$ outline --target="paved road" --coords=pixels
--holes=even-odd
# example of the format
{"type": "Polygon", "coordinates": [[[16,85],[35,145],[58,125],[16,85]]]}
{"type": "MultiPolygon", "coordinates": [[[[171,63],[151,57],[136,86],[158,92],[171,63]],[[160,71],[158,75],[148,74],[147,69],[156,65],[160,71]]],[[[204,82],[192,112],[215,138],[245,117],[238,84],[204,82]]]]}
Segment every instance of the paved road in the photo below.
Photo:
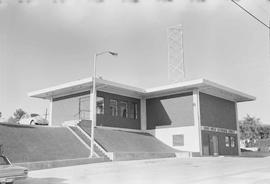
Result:
{"type": "Polygon", "coordinates": [[[201,158],[179,159],[164,159],[152,160],[136,161],[114,162],[93,164],[59,168],[35,171],[30,172],[27,180],[17,182],[17,184],[88,184],[92,183],[113,184],[144,184],[148,183],[163,184],[177,184],[181,183],[202,184],[230,184],[234,183],[241,184],[270,184],[270,158],[249,158],[227,157],[218,157],[216,158],[201,158]]]}

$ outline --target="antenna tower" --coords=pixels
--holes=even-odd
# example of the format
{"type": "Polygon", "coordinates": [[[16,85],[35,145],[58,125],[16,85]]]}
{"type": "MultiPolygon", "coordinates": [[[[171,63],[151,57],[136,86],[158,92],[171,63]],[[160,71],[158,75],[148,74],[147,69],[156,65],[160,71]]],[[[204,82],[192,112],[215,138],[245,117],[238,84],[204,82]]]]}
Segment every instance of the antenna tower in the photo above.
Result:
{"type": "Polygon", "coordinates": [[[180,82],[185,80],[185,69],[184,58],[183,39],[183,30],[182,25],[178,25],[176,26],[170,27],[167,29],[168,49],[168,79],[170,83],[180,82]]]}

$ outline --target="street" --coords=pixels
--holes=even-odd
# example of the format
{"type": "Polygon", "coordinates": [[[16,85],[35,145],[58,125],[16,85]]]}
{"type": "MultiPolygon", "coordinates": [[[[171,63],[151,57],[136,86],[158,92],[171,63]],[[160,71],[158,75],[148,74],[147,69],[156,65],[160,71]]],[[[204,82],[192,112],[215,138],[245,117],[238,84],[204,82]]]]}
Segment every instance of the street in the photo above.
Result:
{"type": "Polygon", "coordinates": [[[97,183],[138,184],[150,183],[167,184],[177,184],[181,183],[202,184],[232,183],[243,184],[261,184],[270,183],[270,158],[252,158],[230,157],[222,157],[208,158],[192,158],[170,159],[145,160],[137,161],[131,161],[113,162],[92,164],[43,170],[29,172],[29,179],[15,182],[18,184],[75,184],[97,183]]]}

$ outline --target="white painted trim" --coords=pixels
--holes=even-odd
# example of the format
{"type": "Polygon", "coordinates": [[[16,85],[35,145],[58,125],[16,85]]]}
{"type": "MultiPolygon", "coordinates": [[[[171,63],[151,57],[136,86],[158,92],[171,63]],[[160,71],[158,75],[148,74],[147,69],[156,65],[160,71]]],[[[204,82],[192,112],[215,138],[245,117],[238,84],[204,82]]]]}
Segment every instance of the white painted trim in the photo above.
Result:
{"type": "MultiPolygon", "coordinates": [[[[85,141],[80,138],[69,126],[66,126],[68,130],[70,130],[73,135],[88,149],[90,152],[90,148],[85,142],[85,141]]],[[[94,155],[97,157],[100,157],[95,153],[94,151],[94,155]]]]}
{"type": "Polygon", "coordinates": [[[53,98],[51,98],[49,104],[49,126],[52,126],[52,122],[53,118],[52,113],[53,115],[53,98]]]}
{"type": "Polygon", "coordinates": [[[189,92],[193,93],[193,90],[183,90],[179,91],[176,91],[163,93],[152,95],[146,95],[145,97],[146,99],[155,98],[161,97],[174,95],[178,95],[179,94],[180,95],[185,93],[189,93],[189,92]]]}
{"type": "Polygon", "coordinates": [[[28,96],[32,97],[45,93],[52,93],[53,91],[66,89],[72,87],[80,86],[82,85],[86,85],[88,83],[92,83],[92,77],[88,78],[87,78],[79,80],[66,83],[61,84],[56,86],[51,87],[39,90],[28,93],[28,96]]]}
{"type": "MultiPolygon", "coordinates": [[[[114,157],[112,156],[114,156],[112,152],[108,152],[101,147],[95,140],[94,143],[110,160],[113,160],[114,157]]],[[[85,132],[81,127],[77,126],[76,126],[89,140],[90,142],[92,140],[90,135],[85,132]]]]}
{"type": "Polygon", "coordinates": [[[237,137],[238,145],[237,143],[238,147],[238,155],[241,156],[240,140],[240,127],[238,119],[238,110],[237,103],[235,103],[235,113],[236,117],[237,131],[237,137]]]}
{"type": "Polygon", "coordinates": [[[200,149],[199,151],[201,156],[203,155],[202,150],[202,144],[201,127],[200,110],[200,106],[199,91],[200,90],[197,89],[193,90],[193,106],[194,122],[194,126],[197,127],[198,134],[199,140],[198,139],[199,143],[199,149],[200,149]]]}
{"type": "Polygon", "coordinates": [[[89,151],[90,149],[90,148],[78,135],[68,126],[65,127],[79,140],[89,151]]]}
{"type": "Polygon", "coordinates": [[[201,126],[201,130],[213,132],[225,133],[226,134],[238,134],[237,131],[237,130],[228,129],[224,128],[213,127],[205,126],[201,126]]]}
{"type": "MultiPolygon", "coordinates": [[[[172,93],[179,93],[184,91],[191,90],[195,89],[204,90],[204,93],[208,93],[208,91],[212,89],[216,90],[223,91],[233,96],[230,100],[239,102],[246,101],[251,101],[256,99],[255,97],[230,88],[205,79],[201,79],[189,81],[181,82],[154,88],[144,89],[131,86],[110,81],[102,79],[96,78],[98,88],[100,84],[102,89],[107,91],[114,90],[129,94],[133,96],[140,97],[144,97],[151,98],[157,95],[166,95],[172,93]]],[[[68,93],[80,91],[85,90],[91,88],[92,84],[92,78],[88,78],[72,82],[66,83],[56,86],[28,93],[28,96],[32,97],[41,98],[47,99],[53,96],[61,96],[61,93],[68,93]]],[[[225,95],[220,94],[221,98],[225,95]]]]}
{"type": "Polygon", "coordinates": [[[146,100],[145,98],[141,98],[140,103],[140,115],[141,121],[140,119],[141,123],[141,129],[142,131],[146,131],[147,129],[147,119],[146,104],[146,100]]]}
{"type": "MultiPolygon", "coordinates": [[[[89,89],[89,87],[91,87],[93,82],[93,78],[92,77],[88,78],[87,78],[79,80],[66,83],[51,87],[35,91],[27,93],[29,97],[45,98],[47,97],[43,97],[44,95],[47,96],[53,96],[54,92],[64,90],[73,89],[73,90],[77,88],[80,89],[82,88],[89,89]]],[[[96,78],[96,84],[98,88],[100,84],[104,89],[104,86],[110,86],[114,87],[118,89],[122,89],[124,90],[137,92],[137,93],[141,94],[145,92],[142,88],[139,88],[123,84],[115,82],[102,79],[96,78]]]]}
{"type": "Polygon", "coordinates": [[[247,94],[231,88],[224,86],[208,80],[204,79],[203,78],[203,83],[212,87],[226,91],[232,94],[235,94],[241,96],[250,100],[251,101],[256,99],[256,97],[252,96],[247,94]]]}

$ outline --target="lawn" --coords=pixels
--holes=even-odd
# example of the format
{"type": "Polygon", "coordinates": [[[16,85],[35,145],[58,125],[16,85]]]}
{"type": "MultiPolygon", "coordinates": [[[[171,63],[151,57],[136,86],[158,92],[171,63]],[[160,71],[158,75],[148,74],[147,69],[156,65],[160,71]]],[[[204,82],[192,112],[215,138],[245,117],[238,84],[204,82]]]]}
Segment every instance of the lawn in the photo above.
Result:
{"type": "Polygon", "coordinates": [[[15,163],[26,162],[40,161],[55,160],[64,159],[83,158],[88,157],[89,151],[67,128],[63,127],[56,127],[34,126],[11,124],[0,123],[0,144],[3,144],[4,150],[4,154],[7,155],[10,160],[15,163]]]}

